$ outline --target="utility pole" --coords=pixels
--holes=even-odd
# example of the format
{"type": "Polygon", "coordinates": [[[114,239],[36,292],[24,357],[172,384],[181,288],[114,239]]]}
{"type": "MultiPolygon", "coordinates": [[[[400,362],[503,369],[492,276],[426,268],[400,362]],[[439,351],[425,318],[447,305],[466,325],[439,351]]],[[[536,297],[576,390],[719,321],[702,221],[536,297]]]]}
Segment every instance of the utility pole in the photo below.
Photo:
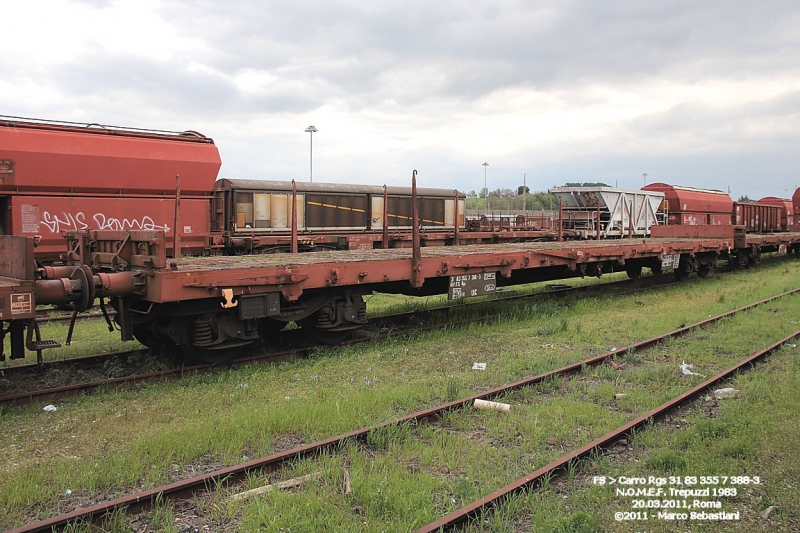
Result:
{"type": "Polygon", "coordinates": [[[484,166],[485,172],[484,180],[485,184],[484,186],[485,196],[485,205],[484,203],[485,211],[485,215],[489,216],[488,215],[488,191],[486,175],[486,171],[488,166],[489,166],[488,162],[484,162],[482,165],[484,166]]]}
{"type": "Polygon", "coordinates": [[[524,172],[523,179],[523,213],[526,213],[527,209],[526,208],[527,193],[526,180],[526,175],[524,172]]]}

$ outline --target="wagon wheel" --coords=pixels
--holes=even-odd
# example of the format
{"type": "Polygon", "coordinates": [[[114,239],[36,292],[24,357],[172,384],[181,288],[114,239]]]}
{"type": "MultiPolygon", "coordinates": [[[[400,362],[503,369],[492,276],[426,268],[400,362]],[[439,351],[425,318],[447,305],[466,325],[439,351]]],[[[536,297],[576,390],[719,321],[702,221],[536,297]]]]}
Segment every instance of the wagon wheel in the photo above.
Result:
{"type": "Polygon", "coordinates": [[[315,340],[320,343],[328,345],[333,345],[338,344],[348,339],[352,336],[352,330],[336,331],[332,331],[328,329],[318,327],[316,318],[313,314],[312,316],[298,321],[298,325],[304,330],[315,340]]]}
{"type": "Polygon", "coordinates": [[[661,276],[663,272],[662,266],[660,262],[656,263],[654,263],[650,268],[651,274],[654,276],[661,276]]]}
{"type": "Polygon", "coordinates": [[[283,330],[287,323],[268,318],[264,318],[258,320],[258,335],[264,340],[270,340],[280,332],[283,330]]]}
{"type": "Polygon", "coordinates": [[[180,349],[189,357],[210,364],[219,364],[231,362],[241,355],[245,347],[252,343],[248,341],[236,341],[227,343],[211,348],[194,346],[190,344],[182,344],[180,349]]]}
{"type": "Polygon", "coordinates": [[[698,276],[701,278],[708,278],[711,274],[714,268],[712,264],[709,264],[705,265],[700,265],[699,269],[698,270],[698,276]]]}
{"type": "Polygon", "coordinates": [[[275,342],[276,338],[280,332],[288,323],[266,318],[258,320],[258,334],[261,341],[261,345],[263,349],[268,350],[275,342]]]}
{"type": "Polygon", "coordinates": [[[685,281],[688,277],[688,273],[684,272],[679,269],[675,269],[674,271],[675,277],[677,281],[685,281]]]}
{"type": "Polygon", "coordinates": [[[143,323],[134,323],[132,326],[133,334],[136,340],[145,346],[156,352],[160,351],[167,343],[167,341],[153,332],[152,328],[153,322],[145,322],[143,323]]]}
{"type": "Polygon", "coordinates": [[[629,278],[634,279],[639,279],[641,276],[642,268],[642,264],[637,264],[633,265],[626,265],[625,269],[627,274],[629,278]]]}

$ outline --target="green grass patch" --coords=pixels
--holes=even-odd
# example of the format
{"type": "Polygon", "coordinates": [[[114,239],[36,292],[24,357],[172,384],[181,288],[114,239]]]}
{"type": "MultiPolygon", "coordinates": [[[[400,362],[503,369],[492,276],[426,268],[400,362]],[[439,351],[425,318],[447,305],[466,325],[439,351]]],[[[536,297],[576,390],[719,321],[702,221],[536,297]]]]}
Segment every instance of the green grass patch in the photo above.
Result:
{"type": "MultiPolygon", "coordinates": [[[[263,531],[409,531],[540,467],[701,382],[703,378],[680,374],[681,361],[693,364],[694,371],[709,376],[799,327],[800,297],[791,296],[635,355],[621,350],[630,344],[780,292],[800,281],[800,262],[785,260],[748,271],[622,297],[591,296],[544,302],[520,301],[495,310],[493,301],[470,313],[502,311],[502,318],[490,323],[421,334],[337,350],[319,349],[312,358],[221,372],[163,384],[150,384],[57,403],[58,411],[48,414],[39,405],[0,411],[0,530],[53,514],[72,497],[99,498],[159,484],[402,416],[406,413],[551,370],[617,348],[625,365],[619,372],[607,366],[586,369],[573,379],[556,379],[497,399],[513,405],[510,414],[466,409],[420,425],[376,430],[362,443],[349,443],[333,455],[305,460],[268,476],[253,475],[240,490],[321,471],[321,477],[300,487],[235,504],[223,487],[195,503],[214,529],[225,527],[263,531]],[[352,493],[344,492],[344,469],[351,477],[352,493]],[[473,362],[486,362],[486,371],[471,371],[473,362]]],[[[779,372],[758,369],[740,376],[732,385],[743,392],[738,398],[718,403],[712,419],[700,408],[689,410],[683,418],[639,433],[630,444],[631,451],[592,461],[598,474],[693,472],[761,473],[770,483],[752,488],[742,504],[755,531],[766,502],[779,502],[772,521],[789,528],[797,514],[797,501],[787,491],[800,461],[789,437],[799,435],[796,420],[797,365],[784,365],[791,357],[783,353],[771,362],[779,372]]],[[[568,482],[555,481],[545,490],[514,499],[472,529],[500,531],[627,531],[609,513],[622,505],[610,492],[586,483],[588,464],[575,465],[568,482]]],[[[177,518],[161,508],[151,516],[152,522],[164,525],[177,518]]]]}

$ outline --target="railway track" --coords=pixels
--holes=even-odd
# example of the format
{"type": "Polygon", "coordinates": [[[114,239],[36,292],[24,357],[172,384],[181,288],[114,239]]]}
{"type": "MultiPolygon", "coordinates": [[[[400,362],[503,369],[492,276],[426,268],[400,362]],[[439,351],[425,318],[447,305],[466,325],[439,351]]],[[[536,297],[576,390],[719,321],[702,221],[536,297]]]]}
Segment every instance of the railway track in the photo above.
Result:
{"type": "MultiPolygon", "coordinates": [[[[230,486],[257,472],[274,471],[300,459],[336,450],[348,441],[365,439],[371,432],[405,424],[418,424],[426,420],[441,418],[444,414],[472,406],[476,400],[492,400],[510,392],[535,385],[556,378],[573,376],[586,367],[595,367],[606,363],[622,353],[632,354],[648,349],[665,340],[675,338],[741,312],[800,291],[795,289],[661,335],[548,372],[520,380],[510,384],[409,414],[397,419],[366,427],[251,461],[144,491],[131,494],[13,529],[12,533],[49,531],[62,528],[74,521],[99,522],[112,513],[124,510],[133,513],[148,509],[158,502],[189,497],[219,486],[230,486]]],[[[799,336],[800,330],[788,336],[732,366],[715,376],[676,396],[669,401],[539,469],[417,530],[423,532],[454,529],[501,503],[510,495],[539,486],[543,479],[564,470],[570,463],[599,450],[604,449],[632,431],[660,418],[690,402],[709,388],[750,367],[783,344],[799,336]]]]}
{"type": "MultiPolygon", "coordinates": [[[[3,377],[11,383],[31,384],[29,388],[9,394],[0,395],[0,405],[9,404],[23,405],[42,400],[52,401],[91,392],[101,387],[121,387],[132,386],[138,383],[155,382],[204,374],[222,366],[215,364],[201,364],[109,377],[105,369],[109,362],[116,359],[115,367],[132,367],[125,363],[136,356],[146,357],[147,348],[122,352],[108,353],[46,362],[12,366],[2,369],[3,377]],[[42,386],[37,384],[54,381],[51,376],[59,373],[64,374],[57,378],[58,386],[42,386]],[[68,374],[84,376],[80,382],[69,382],[68,374]]],[[[541,293],[508,295],[481,302],[471,302],[374,317],[365,329],[370,335],[343,342],[348,345],[402,334],[411,329],[423,331],[446,327],[456,327],[492,319],[497,315],[486,315],[466,320],[441,322],[454,311],[460,312],[489,303],[503,303],[534,298],[562,297],[568,294],[580,294],[638,285],[640,286],[613,294],[622,295],[670,286],[677,283],[654,278],[642,287],[640,280],[624,280],[580,287],[561,287],[541,293]],[[432,323],[429,327],[419,325],[432,323]]],[[[226,366],[239,367],[258,362],[275,362],[294,357],[304,357],[312,346],[304,346],[297,348],[289,348],[275,352],[261,353],[236,359],[226,366]]],[[[303,345],[305,336],[298,330],[283,331],[285,346],[303,345]]]]}
{"type": "Polygon", "coordinates": [[[748,369],[790,341],[800,337],[800,329],[754,354],[685,392],[677,396],[639,417],[611,431],[574,451],[563,456],[530,474],[522,477],[459,509],[435,521],[415,530],[415,533],[429,533],[454,530],[501,504],[508,498],[524,491],[529,491],[540,487],[544,481],[565,472],[570,464],[590,456],[595,453],[605,451],[621,439],[646,426],[661,419],[683,407],[714,387],[724,382],[741,371],[748,369]]]}

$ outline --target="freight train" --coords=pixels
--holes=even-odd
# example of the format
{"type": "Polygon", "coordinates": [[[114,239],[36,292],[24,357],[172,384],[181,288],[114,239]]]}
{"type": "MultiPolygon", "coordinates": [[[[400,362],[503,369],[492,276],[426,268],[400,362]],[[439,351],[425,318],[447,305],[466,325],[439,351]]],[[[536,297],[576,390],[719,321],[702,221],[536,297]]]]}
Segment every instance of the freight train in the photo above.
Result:
{"type": "MultiPolygon", "coordinates": [[[[53,264],[64,254],[62,232],[80,230],[164,230],[169,255],[229,255],[284,252],[295,251],[399,248],[411,246],[411,188],[314,183],[297,183],[294,190],[291,182],[231,179],[216,179],[222,162],[213,140],[196,132],[164,132],[87,124],[40,122],[0,117],[0,234],[30,236],[36,240],[35,259],[53,264]]],[[[466,224],[464,194],[453,190],[427,188],[419,190],[422,246],[451,245],[461,232],[467,233],[458,242],[474,244],[555,238],[557,232],[525,227],[501,234],[498,229],[466,224]]]]}
{"type": "Polygon", "coordinates": [[[563,208],[561,219],[562,226],[566,229],[583,231],[583,235],[604,238],[649,236],[651,225],[711,226],[731,225],[740,227],[750,233],[766,233],[795,231],[797,227],[795,220],[800,220],[800,188],[792,200],[773,197],[763,198],[757,202],[734,202],[726,192],[660,183],[653,183],[639,190],[632,190],[607,187],[563,187],[550,189],[550,193],[556,196],[563,208]]]}
{"type": "MultiPolygon", "coordinates": [[[[176,348],[205,361],[225,361],[255,344],[270,345],[281,328],[293,321],[318,338],[332,343],[364,325],[367,307],[362,297],[374,291],[414,295],[447,294],[453,299],[488,294],[503,286],[621,271],[637,278],[645,268],[657,275],[672,269],[680,279],[693,272],[707,276],[721,260],[735,267],[753,265],[763,252],[800,253],[800,231],[745,233],[745,227],[734,223],[734,203],[718,192],[665,186],[648,194],[660,198],[661,214],[650,218],[649,238],[534,242],[539,240],[562,241],[566,217],[559,217],[556,231],[522,227],[470,228],[463,216],[462,196],[458,192],[427,189],[418,195],[415,173],[410,189],[230,180],[215,181],[221,160],[212,140],[194,132],[176,133],[16,122],[0,127],[0,195],[4,235],[0,235],[0,341],[10,334],[12,359],[60,345],[42,338],[35,320],[36,304],[71,306],[75,316],[107,297],[116,311],[115,320],[123,340],[137,339],[151,348],[176,348]],[[336,248],[326,254],[260,252],[302,249],[336,248]],[[44,249],[62,264],[47,264],[41,260],[44,249]]],[[[629,219],[620,218],[618,237],[633,236],[645,204],[632,199],[619,204],[629,219]]],[[[800,195],[796,192],[786,224],[800,214],[800,195]]],[[[585,207],[603,222],[605,215],[598,205],[585,207]]],[[[583,229],[571,235],[596,236],[583,229]]],[[[781,209],[767,202],[758,205],[781,209]]]]}

